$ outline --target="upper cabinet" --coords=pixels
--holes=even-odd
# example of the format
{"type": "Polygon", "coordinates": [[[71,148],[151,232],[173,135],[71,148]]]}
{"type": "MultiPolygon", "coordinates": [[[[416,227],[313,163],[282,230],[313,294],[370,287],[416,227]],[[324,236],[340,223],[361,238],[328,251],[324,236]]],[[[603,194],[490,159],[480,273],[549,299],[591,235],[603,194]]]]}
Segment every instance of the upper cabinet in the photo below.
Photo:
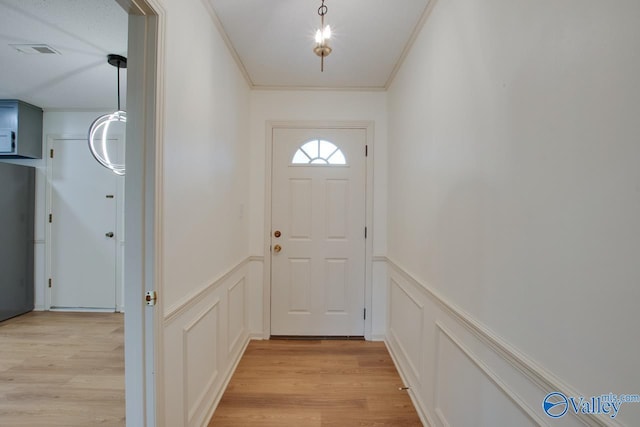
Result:
{"type": "Polygon", "coordinates": [[[0,100],[0,158],[32,158],[37,159],[42,158],[42,147],[43,109],[18,100],[0,100]]]}

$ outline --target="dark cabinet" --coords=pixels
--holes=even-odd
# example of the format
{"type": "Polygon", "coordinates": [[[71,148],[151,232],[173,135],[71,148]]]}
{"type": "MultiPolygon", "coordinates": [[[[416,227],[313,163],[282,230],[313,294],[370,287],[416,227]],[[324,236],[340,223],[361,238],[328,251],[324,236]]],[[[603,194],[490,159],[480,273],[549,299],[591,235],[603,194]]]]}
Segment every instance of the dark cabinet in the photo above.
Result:
{"type": "Polygon", "coordinates": [[[42,158],[42,146],[43,112],[41,108],[32,105],[18,100],[0,100],[0,158],[42,158]]]}
{"type": "Polygon", "coordinates": [[[35,171],[34,167],[4,163],[0,163],[0,321],[32,310],[34,306],[34,216],[35,194],[35,171]]]}

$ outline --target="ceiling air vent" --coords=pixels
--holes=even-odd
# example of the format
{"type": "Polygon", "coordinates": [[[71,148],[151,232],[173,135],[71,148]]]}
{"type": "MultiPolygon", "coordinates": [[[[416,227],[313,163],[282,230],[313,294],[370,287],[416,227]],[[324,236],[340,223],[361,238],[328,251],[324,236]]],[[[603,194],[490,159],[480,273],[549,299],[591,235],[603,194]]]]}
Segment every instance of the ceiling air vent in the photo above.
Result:
{"type": "Polygon", "coordinates": [[[19,52],[26,54],[56,54],[60,55],[60,53],[51,47],[45,44],[10,44],[10,46],[19,52]]]}

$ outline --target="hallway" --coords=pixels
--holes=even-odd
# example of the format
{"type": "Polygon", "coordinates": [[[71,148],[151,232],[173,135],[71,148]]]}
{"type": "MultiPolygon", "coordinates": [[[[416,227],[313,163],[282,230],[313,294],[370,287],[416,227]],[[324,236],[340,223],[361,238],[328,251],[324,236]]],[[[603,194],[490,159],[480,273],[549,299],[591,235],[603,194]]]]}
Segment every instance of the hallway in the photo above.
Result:
{"type": "Polygon", "coordinates": [[[384,343],[380,342],[332,340],[272,340],[250,342],[209,425],[217,427],[246,426],[416,426],[422,425],[406,391],[400,389],[403,385],[384,343]]]}

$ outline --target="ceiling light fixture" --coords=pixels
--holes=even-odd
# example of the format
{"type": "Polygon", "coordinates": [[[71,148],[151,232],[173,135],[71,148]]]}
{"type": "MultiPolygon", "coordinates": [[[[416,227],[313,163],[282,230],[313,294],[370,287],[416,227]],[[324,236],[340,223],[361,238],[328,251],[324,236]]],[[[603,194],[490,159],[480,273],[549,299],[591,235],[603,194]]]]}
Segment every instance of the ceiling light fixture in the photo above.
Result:
{"type": "Polygon", "coordinates": [[[321,58],[321,72],[325,71],[324,70],[324,58],[329,55],[332,51],[331,47],[328,44],[328,42],[331,37],[331,29],[329,25],[325,25],[324,20],[325,16],[328,11],[328,7],[324,4],[326,0],[322,0],[322,5],[318,9],[318,14],[321,18],[321,24],[320,28],[316,31],[314,52],[321,58]]]}
{"type": "MultiPolygon", "coordinates": [[[[120,109],[120,68],[127,68],[127,59],[123,56],[112,54],[107,55],[107,62],[111,65],[117,68],[117,111],[100,116],[94,121],[90,127],[88,137],[88,142],[90,150],[95,159],[103,166],[111,170],[118,175],[125,175],[125,163],[116,163],[109,154],[108,144],[114,142],[113,138],[109,140],[109,131],[112,126],[119,123],[126,124],[126,112],[120,109]]],[[[119,154],[123,157],[123,152],[119,154]]]]}

